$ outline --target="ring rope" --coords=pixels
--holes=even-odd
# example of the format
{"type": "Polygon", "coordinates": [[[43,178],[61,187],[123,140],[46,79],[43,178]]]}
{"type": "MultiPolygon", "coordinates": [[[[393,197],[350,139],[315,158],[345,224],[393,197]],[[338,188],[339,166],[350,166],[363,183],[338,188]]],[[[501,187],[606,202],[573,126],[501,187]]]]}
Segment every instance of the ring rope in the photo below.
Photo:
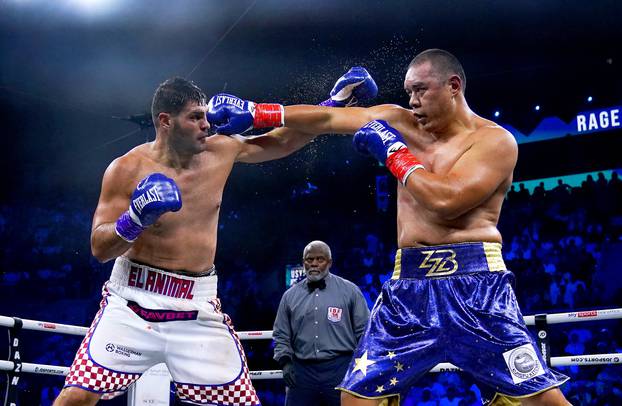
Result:
{"type": "MultiPolygon", "coordinates": [[[[567,366],[600,365],[605,365],[622,364],[622,353],[610,353],[608,354],[598,354],[569,356],[551,357],[552,367],[567,366]]],[[[28,373],[62,376],[68,375],[69,367],[55,366],[51,365],[28,363],[21,363],[22,367],[21,372],[28,373]]],[[[282,370],[263,370],[261,371],[250,371],[249,373],[252,379],[273,379],[282,378],[282,370]]],[[[461,369],[450,363],[440,363],[431,369],[429,373],[435,373],[455,371],[461,371],[461,369]]],[[[15,365],[12,361],[0,360],[0,370],[9,371],[13,370],[15,365]]]]}
{"type": "MultiPolygon", "coordinates": [[[[618,319],[622,318],[622,308],[607,309],[546,314],[546,320],[548,324],[555,324],[588,321],[618,319]]],[[[84,336],[89,328],[63,324],[26,319],[22,319],[23,323],[23,329],[40,331],[44,331],[84,336]]],[[[246,331],[236,332],[241,340],[249,340],[268,339],[272,338],[272,330],[262,330],[260,331],[246,331]]],[[[13,327],[15,322],[13,318],[0,315],[0,326],[9,327],[13,327]]],[[[525,325],[535,325],[535,315],[530,316],[524,316],[525,325]]]]}
{"type": "MultiPolygon", "coordinates": [[[[555,324],[577,322],[588,321],[603,320],[618,319],[622,318],[622,308],[614,308],[610,309],[606,309],[570,312],[566,313],[559,313],[545,314],[547,324],[555,324]]],[[[525,325],[535,325],[535,318],[539,315],[532,315],[530,316],[524,316],[525,325]]]]}
{"type": "MultiPolygon", "coordinates": [[[[607,309],[562,313],[544,314],[547,324],[554,324],[587,321],[617,319],[622,318],[622,308],[607,309]]],[[[622,353],[580,355],[555,357],[551,357],[551,366],[569,366],[622,364],[622,353]]],[[[22,319],[23,329],[84,336],[89,328],[78,326],[26,319],[22,319]]],[[[39,374],[63,376],[68,375],[69,367],[30,363],[21,363],[21,372],[39,374]]],[[[248,340],[271,339],[273,331],[269,330],[247,331],[237,333],[241,340],[248,340]]],[[[249,371],[251,378],[255,380],[282,378],[282,370],[265,370],[261,371],[249,371]]],[[[430,373],[454,371],[462,370],[450,363],[441,363],[430,369],[430,373]]],[[[11,328],[17,323],[14,318],[0,315],[0,326],[11,328]]],[[[15,362],[0,359],[0,370],[13,371],[16,367],[15,362]]],[[[540,315],[524,316],[524,320],[527,325],[535,325],[535,318],[540,315]]]]}

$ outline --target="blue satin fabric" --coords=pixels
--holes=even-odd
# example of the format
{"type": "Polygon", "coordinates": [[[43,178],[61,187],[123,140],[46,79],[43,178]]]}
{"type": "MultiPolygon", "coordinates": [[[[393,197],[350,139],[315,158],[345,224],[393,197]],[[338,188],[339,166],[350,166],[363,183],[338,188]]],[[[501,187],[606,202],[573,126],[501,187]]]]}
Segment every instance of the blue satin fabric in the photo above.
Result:
{"type": "Polygon", "coordinates": [[[467,243],[454,245],[401,249],[396,258],[396,267],[393,278],[385,283],[372,311],[370,320],[344,379],[338,388],[364,398],[403,397],[416,381],[438,363],[449,362],[461,368],[497,393],[512,396],[528,396],[562,384],[568,377],[548,369],[524,323],[513,289],[514,275],[504,268],[500,244],[467,243]],[[526,344],[533,345],[527,349],[517,348],[526,344]]]}

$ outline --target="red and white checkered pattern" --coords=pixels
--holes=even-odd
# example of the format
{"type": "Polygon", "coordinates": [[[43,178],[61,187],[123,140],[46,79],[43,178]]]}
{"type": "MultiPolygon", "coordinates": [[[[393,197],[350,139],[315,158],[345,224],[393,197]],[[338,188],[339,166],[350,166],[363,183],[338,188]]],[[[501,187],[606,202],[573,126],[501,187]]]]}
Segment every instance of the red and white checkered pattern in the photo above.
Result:
{"type": "MultiPolygon", "coordinates": [[[[176,384],[177,395],[181,400],[199,404],[203,404],[229,406],[260,406],[261,404],[253,386],[249,374],[245,354],[240,341],[232,326],[231,320],[228,315],[223,314],[226,323],[235,341],[242,360],[243,369],[241,374],[237,380],[229,384],[223,385],[208,385],[176,384]]],[[[220,313],[220,300],[211,301],[214,306],[216,311],[220,313]]]]}
{"type": "Polygon", "coordinates": [[[134,382],[140,377],[140,374],[123,373],[111,371],[94,364],[88,355],[88,346],[94,330],[100,319],[106,303],[107,292],[104,287],[104,297],[100,305],[100,309],[96,315],[85,337],[82,342],[70,369],[70,371],[65,381],[65,386],[77,386],[94,392],[105,393],[104,398],[110,398],[120,394],[112,392],[124,392],[134,382]]]}

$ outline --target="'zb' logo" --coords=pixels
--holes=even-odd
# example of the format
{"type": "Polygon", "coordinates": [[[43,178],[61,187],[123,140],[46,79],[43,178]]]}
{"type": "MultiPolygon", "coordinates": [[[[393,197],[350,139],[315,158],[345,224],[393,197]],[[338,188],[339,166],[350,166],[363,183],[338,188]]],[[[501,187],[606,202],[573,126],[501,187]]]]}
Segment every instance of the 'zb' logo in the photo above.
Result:
{"type": "Polygon", "coordinates": [[[426,276],[443,276],[452,274],[458,270],[458,264],[455,258],[456,254],[454,250],[443,249],[442,250],[422,251],[421,253],[427,255],[419,267],[421,269],[430,269],[426,276]]]}

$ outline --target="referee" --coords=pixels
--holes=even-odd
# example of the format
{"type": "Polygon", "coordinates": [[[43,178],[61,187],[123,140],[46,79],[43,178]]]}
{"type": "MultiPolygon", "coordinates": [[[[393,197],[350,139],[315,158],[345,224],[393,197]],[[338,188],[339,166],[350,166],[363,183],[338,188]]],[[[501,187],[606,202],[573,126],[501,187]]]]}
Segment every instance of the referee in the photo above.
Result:
{"type": "Polygon", "coordinates": [[[359,339],[363,333],[369,316],[369,310],[360,289],[353,283],[329,272],[332,262],[331,250],[327,244],[321,241],[312,241],[303,250],[303,260],[306,278],[286,291],[281,299],[273,329],[273,335],[275,343],[274,358],[283,370],[283,375],[286,385],[286,406],[340,406],[340,392],[334,389],[341,381],[344,376],[359,339]]]}

